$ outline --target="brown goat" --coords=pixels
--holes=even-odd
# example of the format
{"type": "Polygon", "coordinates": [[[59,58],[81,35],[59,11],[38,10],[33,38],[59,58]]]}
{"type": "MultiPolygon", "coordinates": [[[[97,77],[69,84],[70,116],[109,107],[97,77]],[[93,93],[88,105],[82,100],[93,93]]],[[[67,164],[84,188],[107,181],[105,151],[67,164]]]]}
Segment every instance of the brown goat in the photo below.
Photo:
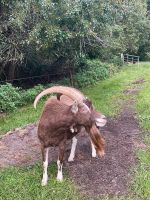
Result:
{"type": "MultiPolygon", "coordinates": [[[[105,126],[105,125],[107,121],[106,122],[106,117],[99,112],[97,112],[92,104],[92,102],[86,98],[86,105],[88,105],[88,107],[89,107],[91,111],[93,116],[94,116],[96,126],[99,128],[105,126]]],[[[72,145],[70,155],[68,159],[69,162],[74,161],[75,153],[77,142],[77,138],[74,136],[72,139],[72,145]]],[[[57,99],[61,100],[61,102],[69,106],[73,104],[73,100],[68,97],[64,95],[59,95],[61,94],[57,95],[57,99]]],[[[74,123],[70,128],[70,131],[73,132],[79,133],[80,131],[79,127],[76,127],[74,123]]],[[[94,145],[91,140],[92,153],[92,157],[96,157],[96,151],[94,145]]],[[[76,91],[74,92],[79,92],[81,95],[81,92],[74,88],[71,88],[73,92],[76,91]]]]}
{"type": "Polygon", "coordinates": [[[63,179],[62,170],[63,160],[65,149],[67,139],[72,139],[79,131],[83,126],[89,135],[98,155],[104,155],[104,141],[100,135],[99,129],[96,127],[95,118],[88,105],[84,101],[84,96],[77,92],[73,93],[73,89],[68,87],[59,86],[55,86],[46,90],[45,90],[37,96],[34,103],[34,107],[36,107],[36,104],[41,97],[49,93],[56,93],[65,95],[75,101],[70,105],[66,104],[60,100],[58,100],[54,97],[49,98],[45,105],[44,109],[39,122],[38,129],[38,135],[41,145],[42,154],[43,162],[43,168],[44,166],[43,174],[42,185],[46,185],[48,180],[47,170],[48,164],[48,150],[50,146],[59,146],[59,154],[57,162],[58,168],[57,180],[62,181],[63,179]],[[77,131],[71,131],[70,128],[73,124],[76,127],[77,131]]]}

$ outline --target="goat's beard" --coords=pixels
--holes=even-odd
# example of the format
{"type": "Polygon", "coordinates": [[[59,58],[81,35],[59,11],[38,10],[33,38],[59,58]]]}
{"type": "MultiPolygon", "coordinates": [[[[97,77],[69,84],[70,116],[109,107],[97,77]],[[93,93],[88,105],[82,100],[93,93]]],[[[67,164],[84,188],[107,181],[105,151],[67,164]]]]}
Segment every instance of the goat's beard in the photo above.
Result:
{"type": "Polygon", "coordinates": [[[96,126],[97,125],[93,125],[90,129],[89,132],[91,139],[95,147],[97,155],[102,156],[104,156],[105,152],[104,153],[104,148],[105,140],[102,138],[99,130],[96,126]]]}

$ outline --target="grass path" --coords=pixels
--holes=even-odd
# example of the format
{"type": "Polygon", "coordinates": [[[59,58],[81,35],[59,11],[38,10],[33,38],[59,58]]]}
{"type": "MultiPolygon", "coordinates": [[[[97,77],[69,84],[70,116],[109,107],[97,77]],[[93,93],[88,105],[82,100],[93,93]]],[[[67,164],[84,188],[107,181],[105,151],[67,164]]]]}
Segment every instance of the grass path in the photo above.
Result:
{"type": "MultiPolygon", "coordinates": [[[[120,72],[111,78],[100,82],[95,86],[84,89],[83,92],[92,99],[96,108],[107,116],[114,116],[119,113],[123,103],[129,97],[124,93],[122,91],[126,90],[130,87],[130,83],[138,79],[144,79],[145,81],[142,85],[142,89],[136,97],[136,105],[135,105],[140,125],[143,129],[150,131],[150,67],[150,63],[141,63],[139,68],[135,65],[126,67],[120,72]]],[[[73,185],[69,180],[65,180],[64,183],[60,184],[55,181],[56,167],[55,163],[51,168],[50,171],[53,171],[51,180],[48,186],[42,189],[39,182],[41,173],[41,168],[38,163],[37,165],[31,167],[25,168],[12,168],[0,171],[0,200],[7,199],[12,200],[17,198],[18,199],[26,200],[31,199],[52,199],[56,200],[67,199],[77,199],[81,200],[82,199],[77,193],[73,185]]],[[[132,192],[134,192],[136,200],[150,200],[150,136],[147,132],[147,134],[140,137],[145,141],[146,149],[139,149],[136,154],[139,162],[135,171],[133,180],[131,186],[132,192]]],[[[28,123],[35,122],[39,117],[42,107],[43,101],[39,105],[37,110],[34,110],[31,105],[18,110],[16,112],[0,118],[0,130],[1,134],[13,128],[23,126],[28,123]]],[[[104,199],[110,199],[108,198],[102,198],[104,199]]]]}

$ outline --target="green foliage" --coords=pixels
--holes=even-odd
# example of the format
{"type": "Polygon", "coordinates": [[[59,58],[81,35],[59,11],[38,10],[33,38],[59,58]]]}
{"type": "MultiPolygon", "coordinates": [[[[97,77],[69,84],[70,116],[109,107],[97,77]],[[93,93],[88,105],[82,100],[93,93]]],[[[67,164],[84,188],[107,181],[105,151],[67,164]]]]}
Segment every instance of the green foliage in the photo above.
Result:
{"type": "Polygon", "coordinates": [[[150,52],[147,52],[145,56],[145,60],[150,61],[150,52]]]}
{"type": "Polygon", "coordinates": [[[42,65],[46,65],[50,71],[54,73],[59,69],[74,68],[76,64],[76,60],[83,55],[90,58],[98,58],[106,62],[108,60],[121,53],[139,53],[144,59],[149,50],[150,32],[150,22],[147,15],[147,5],[145,0],[115,1],[108,1],[103,0],[99,1],[95,0],[91,1],[81,0],[73,1],[69,0],[59,1],[51,1],[47,0],[43,1],[11,1],[3,0],[1,5],[2,9],[2,28],[0,32],[2,48],[1,60],[2,64],[0,68],[0,76],[10,78],[14,77],[16,68],[20,67],[20,72],[30,75],[39,74],[42,70],[45,72],[42,65]],[[56,67],[51,67],[57,63],[56,67]]]}
{"type": "Polygon", "coordinates": [[[0,88],[0,112],[6,112],[15,111],[16,108],[21,106],[26,105],[33,102],[37,94],[41,92],[44,88],[44,86],[40,85],[38,85],[31,89],[25,90],[20,89],[22,88],[15,87],[8,83],[4,85],[1,85],[0,88]]]}
{"type": "MultiPolygon", "coordinates": [[[[83,58],[78,61],[77,66],[77,70],[76,68],[77,73],[75,73],[72,80],[75,87],[82,88],[90,85],[94,85],[98,82],[97,81],[105,79],[118,70],[118,66],[112,65],[114,64],[109,64],[103,63],[98,60],[88,60],[85,58],[83,58]]],[[[15,110],[17,107],[26,105],[29,103],[33,103],[34,100],[37,94],[44,90],[45,86],[40,85],[40,84],[32,88],[27,90],[22,90],[21,88],[15,87],[17,88],[14,87],[10,84],[5,84],[7,85],[2,85],[0,88],[0,98],[1,96],[0,102],[1,112],[7,112],[15,110]],[[8,101],[5,100],[8,99],[8,101]]],[[[65,78],[61,80],[47,85],[46,86],[46,87],[50,87],[54,85],[64,85],[68,86],[71,85],[71,80],[68,79],[70,78],[65,78]]]]}
{"type": "MultiPolygon", "coordinates": [[[[61,80],[56,82],[55,85],[62,85],[67,86],[71,86],[71,82],[70,82],[69,78],[65,78],[61,80]]],[[[47,86],[48,88],[48,85],[47,86]]]]}
{"type": "Polygon", "coordinates": [[[108,61],[113,64],[117,67],[118,66],[119,67],[123,66],[123,63],[120,56],[114,56],[108,61]]]}
{"type": "Polygon", "coordinates": [[[16,87],[14,87],[10,84],[8,83],[5,85],[1,85],[0,88],[0,112],[4,112],[11,111],[15,110],[16,108],[17,107],[21,105],[21,99],[20,88],[16,87]]]}
{"type": "Polygon", "coordinates": [[[32,88],[27,90],[21,91],[22,103],[23,105],[27,105],[29,103],[33,103],[35,98],[37,95],[38,94],[43,90],[44,90],[44,86],[40,85],[38,85],[32,88]]]}
{"type": "Polygon", "coordinates": [[[83,87],[90,86],[88,85],[93,85],[97,83],[97,81],[102,80],[108,77],[109,75],[109,68],[108,64],[102,63],[98,60],[88,60],[87,63],[87,65],[85,65],[83,70],[77,73],[74,78],[75,79],[75,83],[76,87],[82,88],[83,87]]]}

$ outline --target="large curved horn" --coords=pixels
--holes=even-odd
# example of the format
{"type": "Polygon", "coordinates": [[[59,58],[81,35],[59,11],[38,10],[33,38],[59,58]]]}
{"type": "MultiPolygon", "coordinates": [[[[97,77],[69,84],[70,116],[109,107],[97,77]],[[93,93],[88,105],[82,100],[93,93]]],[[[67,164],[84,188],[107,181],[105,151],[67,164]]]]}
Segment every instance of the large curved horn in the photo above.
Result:
{"type": "Polygon", "coordinates": [[[74,88],[67,87],[63,86],[54,86],[52,87],[47,89],[40,93],[35,99],[34,104],[34,108],[36,108],[36,106],[37,102],[41,99],[40,98],[48,94],[57,93],[63,94],[69,97],[74,100],[78,100],[76,101],[84,103],[83,102],[84,98],[85,99],[84,95],[74,88]]]}
{"type": "Polygon", "coordinates": [[[78,89],[70,87],[66,87],[66,89],[73,93],[75,94],[73,95],[80,96],[85,100],[86,98],[78,89]]]}

